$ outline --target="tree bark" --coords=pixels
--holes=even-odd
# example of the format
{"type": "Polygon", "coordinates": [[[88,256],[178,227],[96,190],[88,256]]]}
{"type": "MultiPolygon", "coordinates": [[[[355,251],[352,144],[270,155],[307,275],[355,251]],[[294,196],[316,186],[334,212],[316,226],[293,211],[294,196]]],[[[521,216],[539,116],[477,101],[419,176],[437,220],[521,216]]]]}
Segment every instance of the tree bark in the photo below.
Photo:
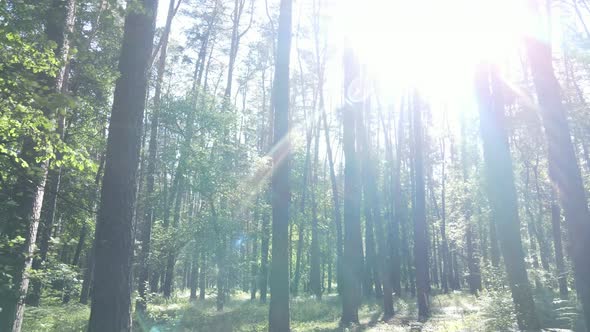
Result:
{"type": "Polygon", "coordinates": [[[539,326],[525,266],[524,255],[520,234],[520,222],[518,214],[517,198],[511,157],[504,122],[504,106],[503,99],[500,94],[503,88],[496,73],[486,65],[481,65],[476,78],[476,92],[479,104],[480,120],[480,131],[483,143],[484,159],[486,166],[488,196],[505,264],[508,278],[516,311],[518,327],[522,330],[538,330],[539,326]]]}
{"type": "Polygon", "coordinates": [[[537,39],[530,38],[526,39],[526,49],[533,79],[536,88],[541,117],[543,121],[548,148],[548,156],[549,174],[552,182],[557,189],[558,196],[565,218],[565,223],[568,231],[571,255],[574,271],[578,296],[583,308],[586,327],[590,327],[590,254],[590,214],[588,210],[586,193],[571,138],[569,125],[566,116],[566,110],[562,102],[560,92],[561,90],[553,69],[551,48],[550,44],[537,39]]]}
{"type": "Polygon", "coordinates": [[[131,282],[132,236],[132,220],[136,191],[136,177],[139,160],[142,124],[147,86],[148,64],[152,49],[158,0],[143,0],[137,4],[142,5],[141,9],[131,10],[126,14],[123,41],[119,63],[120,76],[115,87],[113,107],[110,123],[100,207],[97,220],[94,283],[90,318],[88,332],[109,331],[129,331],[131,327],[131,282]]]}
{"type": "Polygon", "coordinates": [[[556,262],[558,284],[560,296],[563,299],[567,299],[569,295],[567,280],[567,273],[564,262],[561,234],[561,220],[560,209],[557,200],[556,194],[554,188],[551,191],[551,215],[552,233],[553,237],[556,262]]]}
{"type": "MultiPolygon", "coordinates": [[[[359,322],[358,313],[360,302],[363,271],[362,238],[361,234],[360,215],[361,191],[359,159],[356,147],[356,123],[360,106],[358,101],[351,100],[343,109],[343,145],[345,160],[344,176],[345,180],[344,193],[344,240],[342,272],[342,311],[341,324],[346,325],[359,322]]],[[[346,48],[344,56],[344,89],[347,98],[353,99],[360,91],[355,91],[354,82],[361,79],[359,66],[352,49],[346,48]]]]}
{"type": "Polygon", "coordinates": [[[291,46],[292,14],[292,0],[281,0],[280,4],[277,49],[273,91],[274,125],[274,140],[275,150],[272,156],[273,170],[271,181],[272,194],[271,198],[272,206],[272,253],[270,286],[271,296],[269,312],[269,332],[288,332],[290,328],[289,297],[288,232],[289,222],[290,189],[289,185],[291,150],[289,134],[289,70],[291,46]]]}
{"type": "Polygon", "coordinates": [[[429,306],[429,298],[428,253],[427,249],[428,245],[428,228],[426,218],[425,191],[423,160],[423,139],[424,135],[422,127],[422,104],[416,92],[413,102],[414,157],[414,173],[415,193],[413,211],[414,209],[414,260],[416,271],[416,292],[417,298],[419,319],[423,321],[430,315],[429,306]]]}
{"type": "Polygon", "coordinates": [[[322,293],[322,281],[320,269],[320,256],[319,237],[318,222],[317,199],[316,200],[318,182],[319,164],[319,143],[320,139],[319,134],[320,133],[319,122],[318,122],[315,128],[315,137],[314,158],[312,170],[311,200],[312,216],[312,228],[311,233],[312,237],[311,242],[310,273],[310,289],[317,299],[321,299],[322,293]]]}

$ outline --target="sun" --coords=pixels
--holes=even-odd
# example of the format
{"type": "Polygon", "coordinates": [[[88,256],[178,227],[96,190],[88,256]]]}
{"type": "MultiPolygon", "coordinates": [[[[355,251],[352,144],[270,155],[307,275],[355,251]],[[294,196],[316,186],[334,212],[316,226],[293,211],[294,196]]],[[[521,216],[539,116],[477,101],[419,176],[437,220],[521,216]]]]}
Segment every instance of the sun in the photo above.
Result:
{"type": "Polygon", "coordinates": [[[338,30],[357,55],[360,61],[375,80],[380,92],[393,93],[410,88],[417,88],[424,94],[434,97],[452,96],[472,84],[475,67],[483,61],[501,63],[518,51],[519,44],[525,30],[523,23],[527,14],[523,1],[509,0],[346,0],[340,3],[338,30]]]}

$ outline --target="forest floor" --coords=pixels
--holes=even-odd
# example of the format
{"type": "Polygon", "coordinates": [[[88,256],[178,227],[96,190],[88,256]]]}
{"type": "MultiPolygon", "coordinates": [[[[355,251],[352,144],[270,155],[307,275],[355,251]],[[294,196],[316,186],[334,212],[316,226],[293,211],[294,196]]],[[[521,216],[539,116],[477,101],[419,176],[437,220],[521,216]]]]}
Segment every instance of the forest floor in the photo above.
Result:
{"type": "MultiPolygon", "coordinates": [[[[341,308],[338,297],[332,294],[319,301],[309,297],[299,297],[292,300],[291,309],[291,324],[293,332],[332,332],[343,331],[347,332],[406,331],[416,332],[487,331],[504,331],[513,330],[514,317],[511,311],[510,297],[485,294],[477,298],[461,291],[450,294],[433,296],[431,303],[431,318],[422,324],[417,321],[417,313],[414,299],[397,298],[395,305],[396,316],[388,321],[383,321],[380,303],[373,300],[365,301],[359,312],[360,325],[345,328],[339,327],[341,308]]],[[[234,294],[222,312],[217,312],[215,308],[215,299],[213,294],[206,300],[189,303],[187,292],[169,300],[154,298],[145,317],[134,316],[134,331],[149,332],[181,331],[226,332],[244,332],[267,331],[268,305],[250,301],[246,293],[234,294]]],[[[25,316],[24,331],[57,331],[62,332],[85,331],[90,307],[77,304],[62,305],[57,303],[35,308],[28,307],[25,316]]],[[[567,321],[553,326],[563,328],[568,326],[567,321]]],[[[571,331],[564,329],[549,329],[545,331],[571,331]]]]}

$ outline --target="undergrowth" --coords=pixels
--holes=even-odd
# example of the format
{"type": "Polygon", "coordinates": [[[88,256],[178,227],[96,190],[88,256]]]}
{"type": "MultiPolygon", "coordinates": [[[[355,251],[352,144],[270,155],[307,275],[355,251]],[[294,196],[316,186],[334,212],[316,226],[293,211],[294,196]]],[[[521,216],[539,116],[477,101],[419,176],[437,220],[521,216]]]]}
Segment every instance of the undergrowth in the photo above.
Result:
{"type": "MultiPolygon", "coordinates": [[[[463,331],[516,331],[514,311],[510,294],[506,289],[498,291],[484,291],[477,297],[461,292],[432,296],[431,317],[426,323],[420,323],[416,321],[417,314],[415,300],[411,298],[397,298],[395,304],[396,316],[387,322],[383,322],[380,302],[366,299],[359,311],[360,324],[343,328],[339,326],[341,307],[337,295],[329,295],[318,301],[311,297],[298,297],[291,300],[291,326],[293,332],[380,331],[438,331],[442,332],[463,331]]],[[[147,314],[134,314],[133,330],[139,332],[199,331],[208,332],[251,332],[268,330],[268,304],[261,304],[258,300],[250,302],[248,294],[242,293],[235,294],[227,303],[223,311],[219,312],[215,309],[215,299],[213,295],[204,301],[188,302],[188,293],[178,293],[174,298],[151,297],[147,314]]],[[[27,307],[25,315],[24,331],[70,332],[85,331],[90,311],[88,305],[52,303],[48,301],[41,307],[27,307]]],[[[536,308],[542,327],[581,330],[581,321],[575,299],[559,300],[553,292],[536,290],[535,295],[536,308]]]]}

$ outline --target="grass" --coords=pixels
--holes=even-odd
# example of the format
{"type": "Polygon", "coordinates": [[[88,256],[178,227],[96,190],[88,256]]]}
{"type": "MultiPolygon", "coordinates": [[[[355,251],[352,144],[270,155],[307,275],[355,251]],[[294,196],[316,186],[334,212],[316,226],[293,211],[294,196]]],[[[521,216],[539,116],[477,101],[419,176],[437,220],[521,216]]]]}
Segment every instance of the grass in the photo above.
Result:
{"type": "MultiPolygon", "coordinates": [[[[387,322],[381,321],[382,314],[379,301],[366,300],[359,311],[360,324],[344,328],[339,326],[341,307],[338,297],[334,295],[325,296],[321,301],[308,297],[298,297],[291,300],[291,326],[293,332],[334,332],[338,331],[355,332],[399,331],[448,332],[473,331],[507,331],[514,330],[514,315],[509,294],[500,292],[483,292],[478,298],[462,292],[437,295],[432,298],[430,319],[424,323],[416,322],[417,312],[414,298],[398,298],[395,303],[396,315],[387,322]]],[[[183,292],[168,300],[158,297],[152,299],[148,311],[144,316],[134,315],[134,331],[141,332],[198,331],[209,332],[244,332],[267,331],[268,305],[249,300],[248,294],[242,293],[234,294],[221,313],[215,310],[215,299],[212,293],[206,300],[189,303],[188,294],[183,292]]],[[[47,305],[37,308],[28,307],[25,313],[24,331],[72,332],[85,330],[90,308],[77,304],[48,303],[47,305]]],[[[549,319],[545,315],[542,319],[543,325],[553,328],[576,328],[570,324],[553,319],[550,323],[543,321],[549,319]]],[[[548,309],[543,306],[537,310],[544,316],[548,309]]]]}

